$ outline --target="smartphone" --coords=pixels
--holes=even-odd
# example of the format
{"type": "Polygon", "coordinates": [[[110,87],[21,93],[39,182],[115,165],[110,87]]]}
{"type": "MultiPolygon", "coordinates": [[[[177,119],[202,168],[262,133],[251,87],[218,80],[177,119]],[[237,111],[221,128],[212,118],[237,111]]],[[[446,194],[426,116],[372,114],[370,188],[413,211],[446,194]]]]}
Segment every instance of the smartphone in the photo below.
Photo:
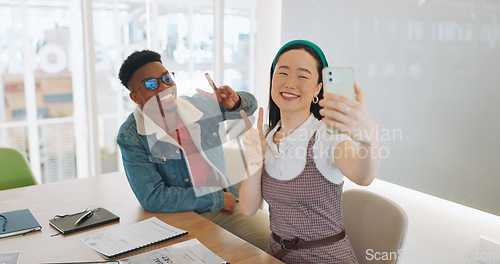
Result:
{"type": "MultiPolygon", "coordinates": [[[[336,94],[355,100],[354,76],[354,72],[353,68],[349,67],[325,67],[322,71],[322,76],[323,82],[324,92],[327,92],[336,94]]],[[[342,133],[335,128],[328,127],[328,130],[332,133],[342,133]]]]}

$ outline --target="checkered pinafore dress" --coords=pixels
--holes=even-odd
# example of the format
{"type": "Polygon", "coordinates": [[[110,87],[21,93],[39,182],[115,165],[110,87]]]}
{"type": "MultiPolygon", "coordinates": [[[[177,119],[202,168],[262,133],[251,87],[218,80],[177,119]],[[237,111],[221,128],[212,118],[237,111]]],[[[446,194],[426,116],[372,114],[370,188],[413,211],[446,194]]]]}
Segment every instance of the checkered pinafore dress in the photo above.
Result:
{"type": "MultiPolygon", "coordinates": [[[[341,208],[342,185],[335,184],[326,179],[317,168],[314,161],[313,148],[315,141],[316,131],[307,144],[307,160],[304,170],[296,177],[290,180],[278,180],[270,176],[264,168],[262,175],[262,195],[269,205],[271,230],[282,238],[290,238],[298,237],[307,241],[320,239],[334,235],[342,231],[343,227],[341,208]]],[[[358,263],[347,237],[333,244],[316,248],[293,250],[280,260],[288,264],[325,263],[358,263]]],[[[273,254],[282,247],[271,237],[268,253],[273,254]]]]}

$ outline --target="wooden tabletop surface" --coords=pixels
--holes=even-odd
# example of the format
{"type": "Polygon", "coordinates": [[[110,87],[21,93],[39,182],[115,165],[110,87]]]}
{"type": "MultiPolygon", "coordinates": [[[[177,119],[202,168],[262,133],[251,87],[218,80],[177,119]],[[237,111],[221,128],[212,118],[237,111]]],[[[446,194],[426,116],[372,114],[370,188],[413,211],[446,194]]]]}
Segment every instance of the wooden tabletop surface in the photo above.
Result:
{"type": "Polygon", "coordinates": [[[20,236],[9,237],[0,239],[0,253],[21,251],[20,264],[52,262],[85,261],[101,261],[106,260],[79,239],[101,233],[122,226],[140,221],[154,216],[175,227],[188,231],[186,235],[118,257],[119,259],[161,248],[176,243],[196,238],[212,251],[225,260],[231,263],[282,263],[258,248],[237,237],[194,212],[166,213],[153,213],[146,211],[141,207],[129,186],[124,174],[118,172],[82,179],[78,179],[0,191],[0,213],[14,210],[29,209],[42,227],[42,231],[20,236]],[[58,232],[49,225],[48,220],[57,215],[71,214],[95,207],[103,207],[120,217],[119,223],[113,223],[67,235],[51,236],[58,232]]]}

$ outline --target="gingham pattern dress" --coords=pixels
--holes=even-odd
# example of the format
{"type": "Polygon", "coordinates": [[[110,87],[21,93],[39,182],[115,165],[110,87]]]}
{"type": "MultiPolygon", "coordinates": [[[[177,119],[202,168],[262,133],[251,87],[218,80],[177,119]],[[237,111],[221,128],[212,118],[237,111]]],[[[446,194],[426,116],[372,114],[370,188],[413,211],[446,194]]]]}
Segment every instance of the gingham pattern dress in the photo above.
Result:
{"type": "MultiPolygon", "coordinates": [[[[272,177],[263,168],[262,177],[262,195],[269,205],[271,230],[282,238],[290,238],[299,237],[306,241],[320,239],[334,235],[342,231],[343,227],[341,208],[342,184],[335,184],[326,179],[317,168],[315,163],[312,149],[315,142],[315,132],[307,144],[307,160],[304,170],[296,177],[290,180],[279,180],[272,177]]],[[[280,260],[290,264],[323,263],[358,263],[347,237],[333,244],[316,248],[295,250],[290,252],[280,260]]],[[[273,254],[282,247],[271,237],[268,253],[273,254]]]]}

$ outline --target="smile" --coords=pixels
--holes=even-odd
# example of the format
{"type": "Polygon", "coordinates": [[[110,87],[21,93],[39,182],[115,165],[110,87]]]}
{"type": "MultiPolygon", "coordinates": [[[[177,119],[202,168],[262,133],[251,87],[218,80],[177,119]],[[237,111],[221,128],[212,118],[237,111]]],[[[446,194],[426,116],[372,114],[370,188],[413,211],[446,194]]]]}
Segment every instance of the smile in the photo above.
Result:
{"type": "Polygon", "coordinates": [[[282,92],[280,93],[283,98],[288,99],[293,99],[298,98],[301,96],[285,92],[282,92]]]}
{"type": "Polygon", "coordinates": [[[159,99],[162,101],[167,100],[168,100],[172,98],[173,97],[173,93],[168,93],[170,94],[167,94],[159,99]]]}

